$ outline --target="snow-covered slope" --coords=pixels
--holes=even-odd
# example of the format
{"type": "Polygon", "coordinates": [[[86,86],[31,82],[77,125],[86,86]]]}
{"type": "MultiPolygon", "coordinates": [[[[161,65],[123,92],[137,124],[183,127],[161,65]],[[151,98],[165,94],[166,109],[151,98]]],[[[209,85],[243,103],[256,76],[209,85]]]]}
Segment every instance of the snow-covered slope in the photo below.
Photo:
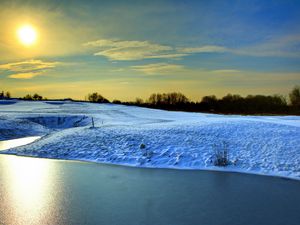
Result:
{"type": "Polygon", "coordinates": [[[128,165],[134,166],[153,167],[194,169],[211,169],[237,171],[291,177],[300,180],[300,116],[228,116],[198,113],[173,112],[121,105],[66,102],[49,103],[45,102],[26,102],[20,101],[13,104],[0,104],[0,140],[29,136],[44,135],[41,139],[28,145],[0,152],[3,153],[52,158],[72,159],[128,165]],[[226,167],[215,167],[213,161],[215,151],[227,149],[232,164],[226,167]],[[96,125],[92,127],[92,117],[96,125]]]}

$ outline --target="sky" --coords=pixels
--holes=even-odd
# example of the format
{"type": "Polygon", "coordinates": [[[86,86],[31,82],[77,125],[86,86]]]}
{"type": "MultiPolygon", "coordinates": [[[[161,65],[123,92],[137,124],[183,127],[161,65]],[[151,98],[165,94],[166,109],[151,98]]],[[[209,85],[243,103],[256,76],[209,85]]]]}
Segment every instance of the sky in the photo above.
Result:
{"type": "Polygon", "coordinates": [[[230,93],[245,96],[249,94],[262,94],[269,95],[278,94],[287,95],[292,88],[300,83],[300,1],[282,0],[229,0],[225,1],[217,0],[199,0],[121,1],[53,0],[49,1],[15,0],[0,0],[0,90],[9,91],[16,97],[37,93],[49,98],[65,98],[84,99],[88,93],[97,92],[111,100],[116,99],[127,101],[140,97],[147,100],[151,93],[180,91],[192,100],[199,101],[204,96],[213,94],[220,97],[230,93]],[[34,28],[37,36],[36,41],[30,46],[24,45],[18,36],[18,30],[26,24],[34,28]]]}

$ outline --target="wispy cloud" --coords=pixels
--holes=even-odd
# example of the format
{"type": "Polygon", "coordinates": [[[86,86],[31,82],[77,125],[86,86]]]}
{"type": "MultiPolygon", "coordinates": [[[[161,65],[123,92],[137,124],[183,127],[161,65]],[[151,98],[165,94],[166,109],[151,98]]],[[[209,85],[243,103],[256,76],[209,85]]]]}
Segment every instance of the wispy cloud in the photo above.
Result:
{"type": "Polygon", "coordinates": [[[18,62],[3,64],[0,65],[0,71],[5,71],[14,73],[8,76],[9,78],[20,79],[30,79],[43,74],[61,64],[63,63],[58,62],[46,62],[41,60],[37,60],[31,59],[33,60],[30,60],[18,62]]]}
{"type": "Polygon", "coordinates": [[[181,74],[190,75],[201,76],[205,75],[206,76],[213,75],[214,77],[218,77],[218,75],[232,75],[237,76],[248,72],[235,69],[223,69],[211,70],[203,68],[189,68],[185,66],[180,64],[160,63],[154,63],[152,64],[139,65],[131,66],[130,69],[136,71],[141,72],[148,75],[160,75],[171,74],[169,75],[176,74],[181,74]]]}
{"type": "Polygon", "coordinates": [[[103,56],[111,60],[120,61],[140,60],[147,59],[154,59],[152,58],[161,59],[180,59],[185,56],[193,54],[202,53],[222,53],[227,52],[232,50],[225,47],[216,45],[208,45],[193,47],[175,47],[168,45],[163,45],[146,41],[129,41],[113,39],[102,39],[93,41],[82,44],[87,47],[97,48],[101,50],[93,54],[99,56],[103,56]]]}
{"type": "Polygon", "coordinates": [[[59,64],[61,63],[57,62],[45,62],[41,60],[36,60],[32,59],[32,60],[23,61],[21,62],[9,63],[0,65],[0,69],[4,70],[8,70],[16,72],[23,72],[37,70],[54,68],[55,67],[59,64]]]}
{"type": "Polygon", "coordinates": [[[185,69],[183,65],[174,64],[162,63],[154,63],[156,64],[151,64],[135,66],[131,66],[131,68],[132,70],[142,72],[149,75],[158,74],[170,74],[179,72],[184,70],[185,69]]]}
{"type": "Polygon", "coordinates": [[[180,59],[183,57],[194,54],[209,53],[222,53],[229,52],[235,54],[246,54],[251,55],[255,54],[259,56],[269,55],[270,53],[255,50],[255,48],[247,49],[231,49],[223,46],[215,45],[208,45],[193,47],[174,47],[167,45],[163,45],[146,41],[132,41],[113,39],[101,39],[94,41],[89,42],[82,44],[86,47],[98,48],[98,52],[93,53],[96,56],[103,56],[113,61],[127,61],[149,59],[180,59]]]}
{"type": "Polygon", "coordinates": [[[222,74],[230,74],[241,73],[241,72],[240,70],[232,69],[219,69],[217,70],[212,70],[211,73],[222,74]]]}
{"type": "Polygon", "coordinates": [[[268,40],[253,46],[244,47],[239,49],[233,50],[233,53],[243,55],[247,55],[259,57],[292,57],[292,58],[296,57],[300,57],[300,34],[296,34],[298,35],[287,35],[283,37],[277,38],[272,38],[268,40]]]}
{"type": "Polygon", "coordinates": [[[125,48],[131,48],[148,47],[152,47],[156,50],[171,50],[173,49],[169,46],[152,43],[151,43],[147,41],[124,41],[116,39],[101,39],[99,40],[93,41],[85,43],[84,46],[102,47],[106,47],[125,48]]]}
{"type": "Polygon", "coordinates": [[[178,53],[179,52],[186,53],[222,53],[228,51],[229,51],[229,49],[222,46],[212,45],[204,45],[206,46],[194,47],[189,47],[177,48],[178,53]]]}
{"type": "Polygon", "coordinates": [[[226,47],[214,45],[207,45],[195,47],[174,47],[167,45],[163,45],[154,43],[147,41],[123,41],[115,39],[102,39],[94,41],[88,42],[82,45],[89,47],[96,47],[102,50],[93,54],[99,56],[104,56],[111,60],[139,60],[153,58],[161,59],[165,58],[172,59],[179,59],[183,57],[191,54],[202,53],[222,53],[230,50],[226,47]]]}
{"type": "Polygon", "coordinates": [[[29,72],[25,73],[18,73],[7,76],[10,78],[19,79],[29,79],[33,78],[42,74],[42,72],[29,72]]]}
{"type": "Polygon", "coordinates": [[[169,54],[164,52],[164,50],[160,50],[151,48],[151,46],[147,46],[149,47],[125,48],[114,48],[95,53],[94,55],[99,56],[104,56],[111,60],[129,61],[134,60],[139,60],[153,58],[177,58],[187,55],[185,54],[169,54]]]}
{"type": "Polygon", "coordinates": [[[172,46],[158,44],[147,41],[125,41],[113,39],[112,40],[106,39],[102,39],[94,41],[85,43],[84,46],[91,47],[96,47],[101,50],[93,54],[99,56],[104,56],[111,60],[140,60],[150,58],[177,58],[187,55],[183,53],[177,53],[172,46]]]}
{"type": "Polygon", "coordinates": [[[157,59],[180,59],[186,56],[190,55],[206,53],[229,53],[237,55],[246,55],[260,57],[300,57],[299,49],[300,35],[293,35],[291,36],[282,37],[278,39],[274,38],[254,45],[236,48],[231,48],[219,45],[210,45],[183,47],[164,45],[147,41],[133,41],[113,39],[102,39],[85,43],[84,46],[99,49],[93,54],[97,56],[103,56],[113,61],[122,61],[139,60],[156,58],[157,59]]]}

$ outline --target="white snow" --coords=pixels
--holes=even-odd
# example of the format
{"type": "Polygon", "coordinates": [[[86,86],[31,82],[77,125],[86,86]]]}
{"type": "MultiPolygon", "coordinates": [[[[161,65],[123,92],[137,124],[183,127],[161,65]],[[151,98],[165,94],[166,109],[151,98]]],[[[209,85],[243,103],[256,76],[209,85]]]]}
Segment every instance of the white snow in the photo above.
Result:
{"type": "Polygon", "coordinates": [[[3,150],[4,150],[17,147],[19,146],[26,145],[35,141],[36,140],[37,140],[41,137],[37,136],[33,136],[31,137],[27,137],[14,139],[2,141],[0,141],[0,151],[3,150]]]}
{"type": "Polygon", "coordinates": [[[199,113],[173,112],[138,107],[109,104],[100,104],[68,102],[33,102],[17,101],[12,104],[0,103],[0,140],[5,140],[29,136],[44,136],[30,144],[2,151],[0,153],[62,159],[70,159],[144,167],[217,170],[234,171],[288,177],[300,180],[300,116],[230,116],[199,113]],[[216,167],[212,160],[216,149],[221,149],[226,146],[229,153],[230,160],[236,162],[226,167],[216,167]],[[92,128],[92,118],[93,118],[96,126],[92,128]],[[140,145],[145,144],[145,149],[140,145]]]}

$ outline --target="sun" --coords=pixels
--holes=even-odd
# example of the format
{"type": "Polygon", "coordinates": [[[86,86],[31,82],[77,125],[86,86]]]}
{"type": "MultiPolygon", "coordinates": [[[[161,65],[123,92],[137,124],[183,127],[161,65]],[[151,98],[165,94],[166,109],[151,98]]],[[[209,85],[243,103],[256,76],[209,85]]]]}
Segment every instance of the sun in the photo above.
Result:
{"type": "Polygon", "coordinates": [[[18,37],[21,43],[26,46],[30,46],[36,43],[37,38],[37,34],[36,30],[33,26],[29,25],[24,25],[18,29],[17,34],[18,37]]]}

